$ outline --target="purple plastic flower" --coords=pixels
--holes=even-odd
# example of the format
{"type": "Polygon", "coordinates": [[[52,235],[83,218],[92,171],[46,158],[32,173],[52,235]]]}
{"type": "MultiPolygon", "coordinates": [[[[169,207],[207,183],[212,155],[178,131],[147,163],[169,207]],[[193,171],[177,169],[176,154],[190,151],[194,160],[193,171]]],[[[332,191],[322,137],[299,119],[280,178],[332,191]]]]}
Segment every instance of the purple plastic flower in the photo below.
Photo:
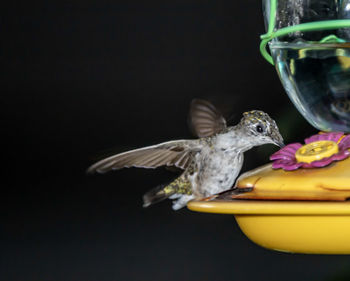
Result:
{"type": "Polygon", "coordinates": [[[289,144],[270,156],[270,160],[273,160],[272,168],[276,169],[281,168],[288,171],[297,169],[301,167],[304,168],[314,168],[327,166],[334,161],[338,161],[347,158],[350,154],[349,147],[350,149],[350,135],[345,135],[341,132],[331,132],[329,133],[323,133],[311,136],[310,138],[305,139],[305,145],[298,143],[289,144]]]}

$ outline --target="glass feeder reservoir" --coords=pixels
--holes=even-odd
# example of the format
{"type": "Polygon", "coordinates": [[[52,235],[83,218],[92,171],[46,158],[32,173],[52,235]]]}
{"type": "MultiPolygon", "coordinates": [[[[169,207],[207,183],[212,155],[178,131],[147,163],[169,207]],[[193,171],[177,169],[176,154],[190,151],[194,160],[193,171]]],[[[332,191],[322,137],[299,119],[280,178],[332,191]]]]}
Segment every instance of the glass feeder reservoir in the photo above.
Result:
{"type": "Polygon", "coordinates": [[[263,0],[263,8],[267,33],[262,36],[263,40],[261,46],[262,53],[268,61],[275,65],[277,71],[281,81],[289,97],[301,114],[315,127],[322,131],[337,131],[350,132],[350,0],[263,0]],[[266,44],[270,46],[271,57],[266,50],[266,44]]]}

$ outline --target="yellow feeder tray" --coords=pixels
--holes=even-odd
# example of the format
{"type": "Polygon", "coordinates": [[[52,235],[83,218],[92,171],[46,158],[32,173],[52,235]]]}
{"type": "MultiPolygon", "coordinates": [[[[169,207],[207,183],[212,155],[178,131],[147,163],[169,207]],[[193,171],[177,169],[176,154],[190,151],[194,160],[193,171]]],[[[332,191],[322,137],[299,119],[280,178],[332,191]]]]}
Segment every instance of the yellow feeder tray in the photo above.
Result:
{"type": "Polygon", "coordinates": [[[313,169],[300,169],[293,171],[275,170],[271,168],[271,164],[263,166],[242,175],[237,182],[237,188],[212,198],[192,201],[188,203],[188,208],[194,211],[224,214],[233,214],[239,226],[248,238],[259,245],[270,249],[287,252],[315,254],[350,254],[350,201],[346,201],[350,196],[350,158],[342,161],[335,162],[326,167],[313,169]]]}

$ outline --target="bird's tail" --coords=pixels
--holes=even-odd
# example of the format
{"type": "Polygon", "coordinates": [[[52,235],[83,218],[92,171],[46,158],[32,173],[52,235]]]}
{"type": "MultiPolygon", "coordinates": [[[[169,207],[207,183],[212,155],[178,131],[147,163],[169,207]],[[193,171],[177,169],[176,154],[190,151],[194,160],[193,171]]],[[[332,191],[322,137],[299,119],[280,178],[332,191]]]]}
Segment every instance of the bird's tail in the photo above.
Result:
{"type": "Polygon", "coordinates": [[[143,207],[148,207],[153,204],[160,202],[168,198],[175,193],[175,190],[168,185],[160,185],[156,187],[144,194],[143,199],[143,207]]]}

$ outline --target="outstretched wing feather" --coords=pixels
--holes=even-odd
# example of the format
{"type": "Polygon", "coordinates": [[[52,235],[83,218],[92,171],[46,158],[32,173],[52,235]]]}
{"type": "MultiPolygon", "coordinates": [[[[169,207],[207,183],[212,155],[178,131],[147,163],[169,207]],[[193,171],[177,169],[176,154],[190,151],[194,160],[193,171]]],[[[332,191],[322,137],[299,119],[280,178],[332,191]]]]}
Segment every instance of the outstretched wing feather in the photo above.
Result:
{"type": "Polygon", "coordinates": [[[94,164],[88,169],[87,173],[95,173],[93,172],[104,173],[113,170],[117,170],[123,168],[135,167],[144,168],[156,168],[160,166],[174,166],[185,170],[190,161],[191,153],[200,151],[200,145],[194,142],[191,145],[191,141],[179,140],[181,141],[173,141],[143,148],[137,149],[114,155],[104,159],[94,164]]]}

